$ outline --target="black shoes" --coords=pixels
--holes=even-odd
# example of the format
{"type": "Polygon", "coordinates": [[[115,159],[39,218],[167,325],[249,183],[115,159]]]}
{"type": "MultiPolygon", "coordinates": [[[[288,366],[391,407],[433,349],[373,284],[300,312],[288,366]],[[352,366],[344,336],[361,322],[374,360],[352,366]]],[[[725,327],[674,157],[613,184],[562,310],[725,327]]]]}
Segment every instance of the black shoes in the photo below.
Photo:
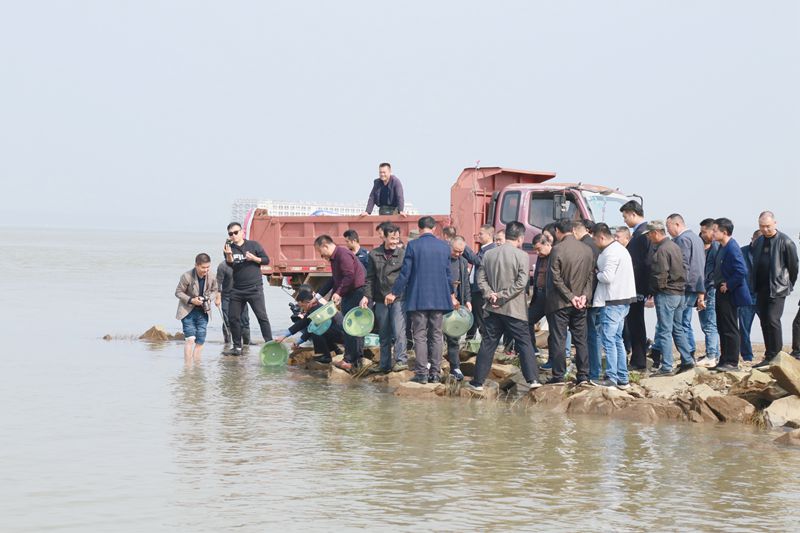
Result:
{"type": "Polygon", "coordinates": [[[545,383],[546,385],[557,384],[562,385],[565,383],[563,378],[550,377],[545,383]]]}
{"type": "Polygon", "coordinates": [[[428,382],[428,377],[424,375],[416,375],[408,381],[413,382],[421,384],[427,384],[428,382]]]}
{"type": "Polygon", "coordinates": [[[435,374],[430,374],[427,379],[427,383],[440,383],[441,379],[439,375],[435,374]]]}
{"type": "Polygon", "coordinates": [[[242,348],[237,346],[233,346],[233,347],[223,351],[223,355],[234,356],[241,356],[242,354],[242,348]]]}
{"type": "Polygon", "coordinates": [[[677,373],[678,374],[688,371],[696,367],[694,363],[687,364],[681,363],[678,368],[677,373]]]}
{"type": "Polygon", "coordinates": [[[719,372],[729,372],[738,371],[740,367],[730,364],[718,364],[717,366],[710,369],[719,372]]]}
{"type": "Polygon", "coordinates": [[[768,358],[765,356],[764,360],[763,360],[759,363],[752,366],[752,368],[762,368],[768,366],[770,366],[770,363],[772,358],[768,358]]]}
{"type": "Polygon", "coordinates": [[[322,355],[317,355],[313,356],[313,359],[317,362],[323,364],[330,364],[332,361],[330,354],[320,354],[322,355]]]}

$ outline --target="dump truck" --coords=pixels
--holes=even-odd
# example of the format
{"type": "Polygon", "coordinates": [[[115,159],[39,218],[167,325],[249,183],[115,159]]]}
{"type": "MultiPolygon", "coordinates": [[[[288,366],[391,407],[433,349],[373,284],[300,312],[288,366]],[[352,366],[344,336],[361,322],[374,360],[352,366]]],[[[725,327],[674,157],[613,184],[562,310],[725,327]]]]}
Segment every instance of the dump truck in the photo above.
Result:
{"type": "MultiPolygon", "coordinates": [[[[451,188],[449,214],[430,215],[437,221],[435,233],[441,236],[441,229],[451,224],[478,250],[478,231],[483,224],[490,224],[498,231],[514,220],[520,222],[527,228],[523,249],[531,255],[531,268],[535,267],[536,256],[530,241],[548,224],[560,218],[583,219],[606,223],[613,227],[624,224],[619,208],[630,199],[643,200],[639,195],[627,195],[611,187],[576,183],[552,183],[557,174],[553,172],[518,170],[500,167],[475,167],[463,169],[451,188]]],[[[304,282],[318,287],[330,274],[330,264],[318,255],[313,245],[315,238],[327,233],[339,244],[344,244],[343,232],[348,229],[357,230],[363,247],[370,249],[382,243],[376,225],[388,220],[399,226],[402,238],[406,239],[411,231],[417,229],[418,216],[271,216],[267,210],[255,209],[249,213],[244,223],[246,238],[258,241],[271,257],[271,263],[260,268],[272,286],[296,286],[304,282]]]]}

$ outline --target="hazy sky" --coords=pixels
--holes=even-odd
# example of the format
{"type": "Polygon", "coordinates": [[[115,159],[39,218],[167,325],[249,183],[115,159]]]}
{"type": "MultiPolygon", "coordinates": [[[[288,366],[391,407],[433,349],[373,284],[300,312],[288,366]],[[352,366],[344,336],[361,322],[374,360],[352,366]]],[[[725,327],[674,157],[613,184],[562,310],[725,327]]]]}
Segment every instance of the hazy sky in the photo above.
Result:
{"type": "Polygon", "coordinates": [[[800,2],[671,1],[421,2],[109,1],[0,1],[0,223],[133,229],[224,230],[234,197],[251,197],[365,202],[378,162],[388,160],[405,185],[407,199],[424,212],[448,213],[450,185],[463,167],[480,164],[558,171],[559,178],[608,185],[644,195],[647,217],[656,218],[680,210],[692,225],[705,216],[731,216],[739,229],[750,231],[760,210],[771,207],[784,227],[797,228],[800,163],[800,2]]]}

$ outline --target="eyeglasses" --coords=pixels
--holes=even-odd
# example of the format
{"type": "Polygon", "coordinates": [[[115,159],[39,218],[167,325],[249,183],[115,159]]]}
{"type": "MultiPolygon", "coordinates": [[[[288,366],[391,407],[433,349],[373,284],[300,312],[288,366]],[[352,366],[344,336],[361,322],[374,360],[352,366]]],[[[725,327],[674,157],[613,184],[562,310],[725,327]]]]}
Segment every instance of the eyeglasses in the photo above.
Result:
{"type": "Polygon", "coordinates": [[[241,230],[237,230],[235,231],[229,231],[228,234],[230,236],[238,235],[240,231],[241,230]]]}

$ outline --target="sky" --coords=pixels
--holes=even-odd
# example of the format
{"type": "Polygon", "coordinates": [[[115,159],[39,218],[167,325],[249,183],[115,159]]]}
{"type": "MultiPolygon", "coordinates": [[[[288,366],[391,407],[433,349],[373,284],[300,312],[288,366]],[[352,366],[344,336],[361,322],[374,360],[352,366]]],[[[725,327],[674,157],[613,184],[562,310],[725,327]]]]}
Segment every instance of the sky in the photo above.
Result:
{"type": "Polygon", "coordinates": [[[0,224],[164,231],[224,231],[232,200],[241,197],[365,203],[378,163],[388,160],[405,185],[406,198],[425,214],[449,212],[449,187],[462,169],[476,164],[558,172],[558,179],[606,185],[644,196],[648,219],[680,211],[691,225],[708,216],[728,216],[748,235],[761,209],[773,209],[782,228],[800,228],[796,204],[800,187],[800,1],[672,1],[323,2],[203,1],[0,1],[0,224]]]}

